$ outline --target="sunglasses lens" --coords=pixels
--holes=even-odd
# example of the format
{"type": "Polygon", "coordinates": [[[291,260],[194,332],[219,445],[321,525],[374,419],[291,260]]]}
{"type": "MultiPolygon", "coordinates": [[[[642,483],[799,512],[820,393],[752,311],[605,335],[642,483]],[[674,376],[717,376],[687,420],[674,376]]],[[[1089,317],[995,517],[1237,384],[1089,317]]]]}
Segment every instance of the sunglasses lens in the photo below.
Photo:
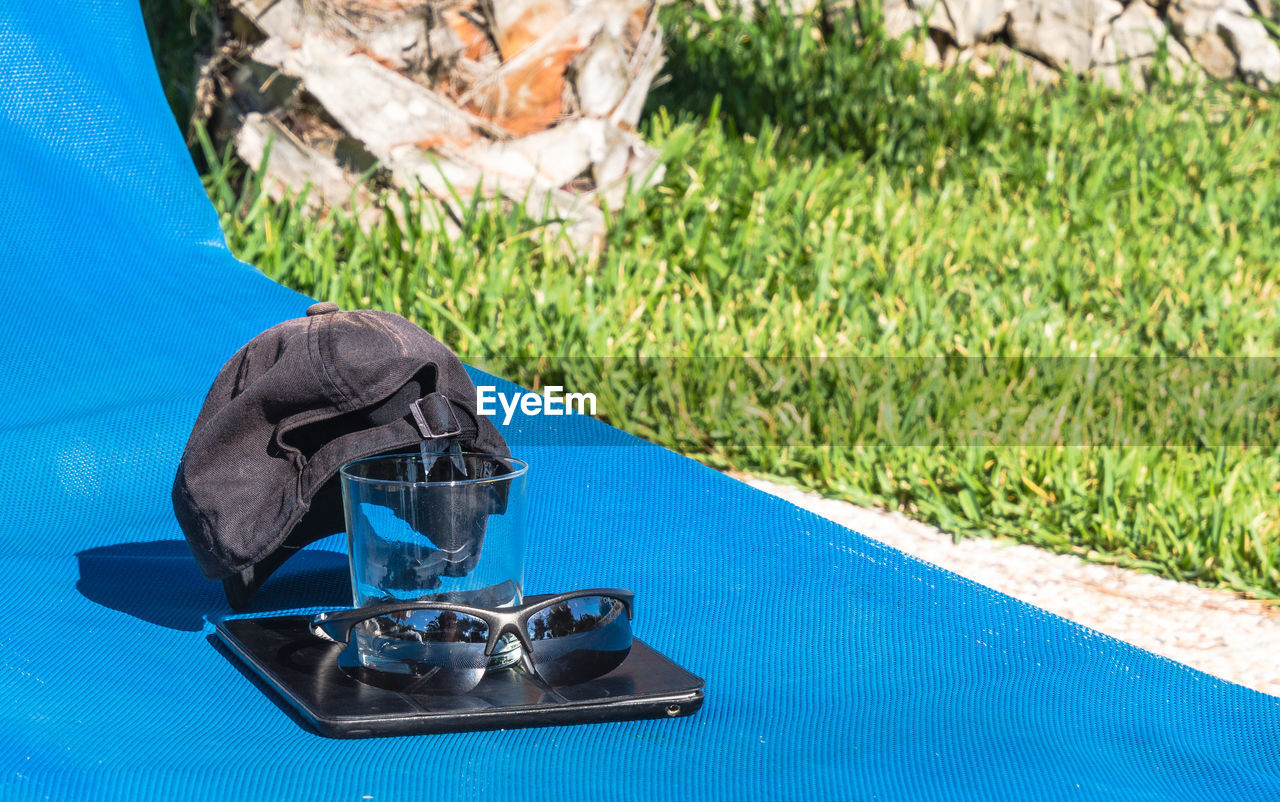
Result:
{"type": "Polygon", "coordinates": [[[447,694],[467,693],[483,680],[488,660],[484,653],[488,634],[488,624],[481,619],[457,612],[433,610],[405,610],[387,613],[360,621],[352,630],[352,639],[365,665],[376,666],[380,673],[397,675],[412,683],[414,691],[447,694]]]}
{"type": "Polygon", "coordinates": [[[621,664],[629,652],[632,641],[631,625],[624,604],[618,599],[602,596],[590,596],[571,599],[540,611],[528,620],[527,635],[532,646],[530,657],[538,674],[551,685],[567,685],[582,682],[601,676],[621,664]]]}

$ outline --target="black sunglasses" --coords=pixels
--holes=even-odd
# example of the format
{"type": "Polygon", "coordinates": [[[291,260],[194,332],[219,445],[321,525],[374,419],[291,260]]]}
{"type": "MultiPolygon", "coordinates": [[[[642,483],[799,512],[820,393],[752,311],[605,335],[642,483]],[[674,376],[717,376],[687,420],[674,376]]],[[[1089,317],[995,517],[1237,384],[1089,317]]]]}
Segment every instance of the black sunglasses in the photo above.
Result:
{"type": "Polygon", "coordinates": [[[405,665],[421,681],[417,686],[439,693],[466,693],[481,683],[490,657],[504,635],[511,634],[521,644],[526,668],[550,685],[571,685],[599,677],[620,665],[630,652],[633,593],[619,589],[589,589],[565,593],[510,608],[491,609],[447,602],[419,601],[394,602],[315,615],[309,626],[315,636],[345,644],[355,636],[360,645],[405,665]]]}

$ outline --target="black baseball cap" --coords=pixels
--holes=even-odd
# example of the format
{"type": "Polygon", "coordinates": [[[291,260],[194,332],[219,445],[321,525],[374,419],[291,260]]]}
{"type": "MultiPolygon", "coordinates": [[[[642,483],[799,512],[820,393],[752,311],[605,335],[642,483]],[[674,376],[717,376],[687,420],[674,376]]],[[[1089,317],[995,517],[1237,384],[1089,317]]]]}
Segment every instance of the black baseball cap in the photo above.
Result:
{"type": "Polygon", "coordinates": [[[223,366],[209,391],[182,456],[172,491],[173,508],[201,572],[210,579],[221,580],[231,606],[241,609],[272,572],[306,544],[345,530],[338,470],[351,460],[420,448],[423,440],[506,457],[510,450],[492,423],[476,411],[476,390],[458,357],[438,340],[402,316],[375,310],[342,311],[332,302],[311,305],[306,317],[283,322],[254,337],[223,366]]]}

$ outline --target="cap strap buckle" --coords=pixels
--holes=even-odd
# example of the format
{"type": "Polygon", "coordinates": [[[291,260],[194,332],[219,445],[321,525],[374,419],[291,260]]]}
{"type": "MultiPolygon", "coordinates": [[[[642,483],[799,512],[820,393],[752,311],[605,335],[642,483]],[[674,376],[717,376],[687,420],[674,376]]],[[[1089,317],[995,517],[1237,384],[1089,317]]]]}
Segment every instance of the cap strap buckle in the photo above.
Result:
{"type": "Polygon", "coordinates": [[[454,466],[464,477],[468,475],[463,457],[460,440],[462,429],[452,404],[446,397],[438,392],[434,392],[410,403],[410,410],[424,439],[421,450],[425,471],[430,472],[439,457],[448,455],[454,466]]]}
{"type": "Polygon", "coordinates": [[[411,402],[410,410],[424,439],[431,440],[450,437],[459,437],[462,433],[462,428],[452,404],[445,396],[437,391],[411,402]]]}

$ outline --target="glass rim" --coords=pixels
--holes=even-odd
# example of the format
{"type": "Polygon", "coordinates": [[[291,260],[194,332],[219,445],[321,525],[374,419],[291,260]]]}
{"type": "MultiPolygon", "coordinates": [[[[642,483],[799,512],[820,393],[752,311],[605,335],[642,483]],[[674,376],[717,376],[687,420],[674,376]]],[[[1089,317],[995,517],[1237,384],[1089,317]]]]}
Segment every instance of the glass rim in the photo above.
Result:
{"type": "MultiPolygon", "coordinates": [[[[400,452],[376,455],[352,460],[342,465],[339,470],[342,479],[364,485],[387,485],[401,487],[445,487],[493,484],[512,481],[526,475],[529,467],[528,463],[518,458],[485,452],[461,451],[463,457],[479,457],[502,461],[511,469],[508,473],[487,477],[478,477],[446,481],[410,480],[376,478],[358,475],[350,471],[353,466],[384,460],[409,458],[422,461],[422,452],[400,452]]],[[[440,458],[448,458],[449,454],[442,454],[440,458]]]]}

